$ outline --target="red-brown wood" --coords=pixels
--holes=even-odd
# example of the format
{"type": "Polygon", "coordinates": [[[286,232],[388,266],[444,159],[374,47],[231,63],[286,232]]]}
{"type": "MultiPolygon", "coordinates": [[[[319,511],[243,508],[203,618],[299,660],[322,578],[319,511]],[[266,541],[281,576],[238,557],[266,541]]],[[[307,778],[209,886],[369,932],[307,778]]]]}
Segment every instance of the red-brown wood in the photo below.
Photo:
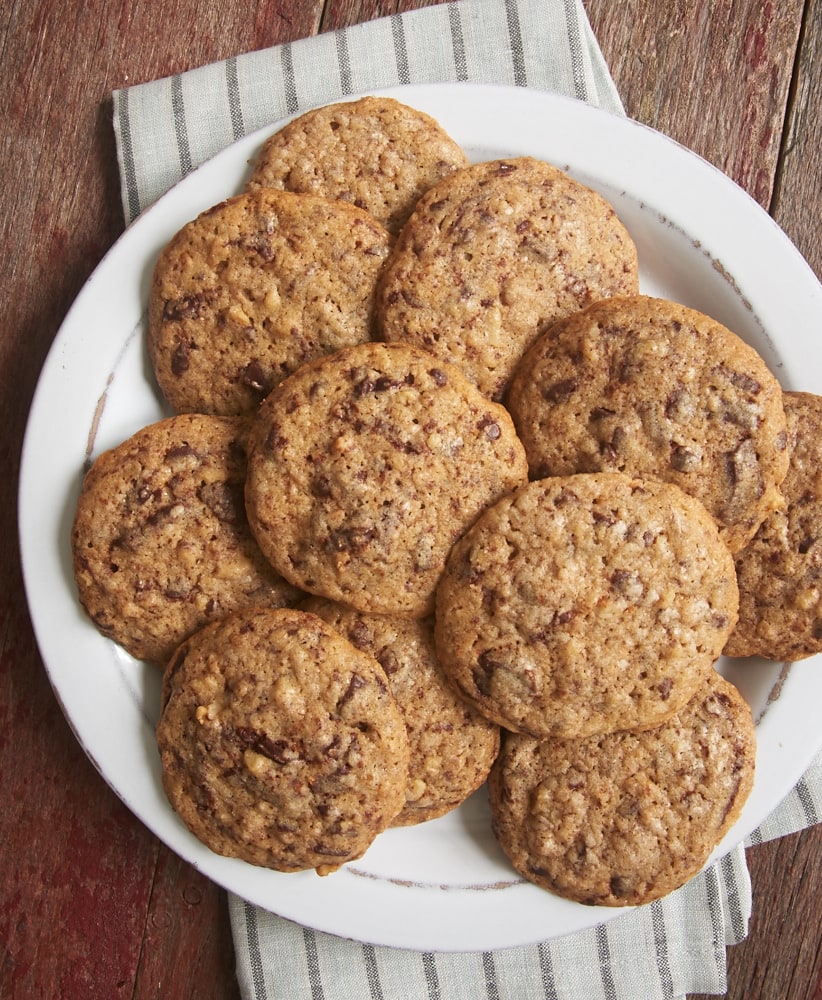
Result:
{"type": "MultiPolygon", "coordinates": [[[[6,471],[0,482],[0,776],[0,997],[7,998],[189,998],[227,1000],[238,998],[225,894],[158,843],[114,796],[85,757],[59,710],[37,652],[25,604],[16,541],[16,491],[20,449],[28,407],[42,361],[74,296],[123,228],[109,97],[115,87],[160,77],[234,54],[428,4],[427,0],[230,0],[214,6],[191,0],[159,5],[109,0],[34,0],[6,5],[0,23],[2,138],[0,145],[0,233],[3,322],[0,328],[0,458],[6,471]]],[[[820,147],[822,1],[659,0],[587,0],[586,8],[629,114],[690,146],[733,176],[780,222],[820,276],[822,272],[822,167],[820,147]]],[[[755,897],[749,939],[729,952],[729,997],[744,1000],[821,1000],[822,957],[818,888],[822,871],[822,826],[749,851],[755,897]]]]}

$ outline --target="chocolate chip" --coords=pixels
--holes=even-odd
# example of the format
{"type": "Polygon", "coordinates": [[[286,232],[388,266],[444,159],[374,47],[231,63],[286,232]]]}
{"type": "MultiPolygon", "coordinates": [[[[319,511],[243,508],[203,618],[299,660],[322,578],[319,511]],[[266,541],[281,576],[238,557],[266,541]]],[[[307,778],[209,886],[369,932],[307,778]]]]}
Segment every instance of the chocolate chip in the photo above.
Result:
{"type": "Polygon", "coordinates": [[[657,692],[662,700],[665,701],[669,698],[673,686],[673,682],[671,678],[663,678],[654,688],[657,692]]]}
{"type": "Polygon", "coordinates": [[[267,390],[267,380],[264,371],[260,362],[255,360],[246,365],[240,372],[239,377],[240,382],[247,387],[259,393],[265,393],[267,390]]]}
{"type": "Polygon", "coordinates": [[[353,673],[347,689],[337,703],[337,711],[340,709],[353,698],[357,691],[366,686],[366,682],[363,677],[356,673],[353,673]]]}
{"type": "Polygon", "coordinates": [[[340,529],[332,533],[329,538],[330,547],[333,551],[357,553],[363,551],[378,535],[377,527],[351,527],[340,529]]]}
{"type": "Polygon", "coordinates": [[[198,457],[196,452],[189,444],[185,443],[174,447],[167,450],[164,455],[164,461],[169,464],[174,464],[180,460],[192,457],[198,457]]]}
{"type": "Polygon", "coordinates": [[[477,665],[472,672],[472,676],[476,689],[483,695],[488,696],[491,692],[491,685],[493,677],[496,671],[504,665],[495,657],[494,651],[485,650],[478,657],[477,665]]]}
{"type": "Polygon", "coordinates": [[[175,377],[179,377],[186,373],[190,366],[190,360],[191,346],[188,341],[182,340],[177,343],[171,357],[171,372],[175,377]]]}
{"type": "Polygon", "coordinates": [[[163,320],[170,322],[198,318],[206,304],[206,297],[199,292],[176,299],[167,301],[164,306],[163,313],[163,320]]]}
{"type": "Polygon", "coordinates": [[[670,463],[671,467],[677,471],[684,472],[690,472],[699,466],[699,455],[683,445],[672,443],[671,448],[670,463]]]}
{"type": "Polygon", "coordinates": [[[233,730],[226,730],[225,734],[229,740],[233,740],[241,745],[244,749],[248,749],[275,762],[283,765],[302,758],[302,753],[295,747],[290,746],[287,740],[280,739],[272,740],[266,733],[249,727],[238,727],[233,730]]]}
{"type": "Polygon", "coordinates": [[[563,402],[570,398],[577,390],[579,386],[579,380],[575,378],[567,378],[556,382],[544,389],[542,393],[544,399],[551,403],[558,403],[563,402]]]}
{"type": "Polygon", "coordinates": [[[198,491],[198,495],[201,500],[211,511],[220,522],[231,525],[241,524],[244,519],[244,502],[243,487],[241,483],[215,482],[203,484],[198,491]]]}
{"type": "Polygon", "coordinates": [[[482,418],[478,424],[478,428],[485,433],[489,440],[495,441],[500,437],[501,433],[499,425],[491,416],[486,414],[482,418]]]}
{"type": "Polygon", "coordinates": [[[761,384],[755,379],[746,373],[732,370],[724,368],[723,370],[730,382],[736,387],[752,395],[758,395],[761,391],[761,384]]]}
{"type": "Polygon", "coordinates": [[[628,877],[617,875],[611,877],[609,885],[611,893],[615,898],[625,898],[631,893],[631,883],[628,877]]]}

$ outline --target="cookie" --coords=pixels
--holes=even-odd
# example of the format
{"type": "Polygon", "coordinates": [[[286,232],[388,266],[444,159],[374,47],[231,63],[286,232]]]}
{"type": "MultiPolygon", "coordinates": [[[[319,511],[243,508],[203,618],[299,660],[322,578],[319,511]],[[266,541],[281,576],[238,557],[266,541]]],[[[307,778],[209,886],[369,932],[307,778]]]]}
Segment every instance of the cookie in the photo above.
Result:
{"type": "Polygon", "coordinates": [[[512,370],[543,327],[601,298],[638,291],[637,253],[631,238],[611,207],[601,196],[548,163],[527,157],[477,163],[442,180],[422,197],[398,239],[381,278],[378,299],[379,328],[383,340],[410,342],[460,366],[487,396],[500,400],[512,370]]]}
{"type": "Polygon", "coordinates": [[[316,197],[271,190],[244,193],[211,208],[183,227],[162,251],[154,269],[148,312],[148,352],[159,386],[173,411],[236,415],[252,413],[271,388],[307,360],[371,338],[374,332],[374,297],[376,280],[390,247],[390,236],[371,216],[353,206],[316,197]]]}
{"type": "Polygon", "coordinates": [[[434,592],[451,546],[486,505],[526,480],[525,455],[506,410],[484,398],[459,370],[409,345],[369,343],[349,348],[304,366],[270,394],[254,419],[245,501],[251,525],[262,549],[277,571],[301,590],[366,611],[420,618],[432,612],[434,592]]]}
{"type": "Polygon", "coordinates": [[[244,493],[248,420],[183,414],[151,424],[97,458],[86,475],[76,509],[71,536],[74,573],[81,604],[99,630],[139,659],[164,664],[179,643],[197,629],[237,608],[251,604],[284,606],[301,596],[272,569],[255,542],[245,514],[244,493]]]}
{"type": "Polygon", "coordinates": [[[468,701],[505,728],[538,737],[579,737],[657,725],[680,710],[710,673],[737,618],[738,595],[733,561],[714,523],[700,503],[670,484],[607,473],[557,477],[531,483],[489,507],[453,549],[437,592],[435,637],[442,668],[468,701]]]}
{"type": "Polygon", "coordinates": [[[641,905],[674,891],[702,869],[715,848],[739,816],[752,787],[755,765],[755,731],[750,709],[733,685],[713,671],[688,704],[671,720],[651,730],[577,739],[538,741],[524,735],[507,735],[488,782],[494,834],[517,870],[526,879],[558,895],[584,904],[610,906],[641,905]]]}
{"type": "Polygon", "coordinates": [[[434,648],[433,627],[431,620],[417,621],[383,615],[365,614],[335,603],[312,597],[301,606],[326,620],[358,648],[373,655],[385,671],[390,689],[403,716],[408,734],[410,759],[405,806],[393,822],[394,827],[413,825],[444,815],[458,806],[484,783],[499,749],[499,728],[469,706],[451,689],[439,665],[434,648]]]}
{"type": "Polygon", "coordinates": [[[671,482],[700,500],[718,521],[723,539],[735,553],[749,541],[764,518],[782,503],[779,487],[787,471],[789,454],[781,387],[759,354],[726,327],[698,311],[661,299],[637,295],[600,302],[546,330],[524,358],[509,387],[507,404],[526,449],[532,478],[583,472],[614,471],[671,482]]]}
{"type": "Polygon", "coordinates": [[[784,392],[783,399],[792,449],[789,470],[782,484],[785,506],[771,513],[762,524],[753,539],[735,558],[740,594],[740,618],[724,650],[725,654],[735,657],[756,655],[775,660],[792,661],[822,652],[822,396],[801,392],[784,392]]]}
{"type": "Polygon", "coordinates": [[[292,121],[267,139],[256,159],[247,187],[269,187],[318,195],[351,203],[367,211],[393,234],[399,231],[419,197],[438,180],[469,163],[461,148],[430,115],[390,98],[368,96],[354,101],[337,103],[310,110],[292,121]]]}
{"type": "Polygon", "coordinates": [[[163,705],[156,732],[162,767],[163,786],[170,803],[195,836],[216,853],[282,872],[315,869],[323,875],[362,855],[376,836],[385,829],[404,803],[408,761],[406,729],[379,665],[315,616],[291,609],[248,609],[206,627],[179,647],[164,675],[163,705]]]}

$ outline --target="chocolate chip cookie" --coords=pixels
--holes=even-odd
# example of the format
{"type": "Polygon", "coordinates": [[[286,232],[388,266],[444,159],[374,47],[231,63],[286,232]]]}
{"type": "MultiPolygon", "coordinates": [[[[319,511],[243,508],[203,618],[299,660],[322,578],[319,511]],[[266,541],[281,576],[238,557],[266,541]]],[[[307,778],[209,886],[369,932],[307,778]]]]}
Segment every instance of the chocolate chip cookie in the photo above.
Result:
{"type": "Polygon", "coordinates": [[[421,195],[438,180],[469,163],[463,150],[430,115],[390,98],[368,96],[355,101],[335,103],[305,112],[270,137],[259,152],[248,184],[249,188],[261,186],[314,194],[351,203],[369,212],[392,233],[397,233],[421,195]]]}
{"type": "Polygon", "coordinates": [[[726,327],[702,313],[662,299],[636,295],[599,302],[546,330],[524,357],[511,383],[506,401],[527,451],[532,478],[581,472],[614,471],[671,482],[700,500],[718,521],[724,541],[735,553],[749,541],[764,518],[783,502],[779,488],[788,468],[787,432],[780,385],[759,354],[726,327]]]}
{"type": "Polygon", "coordinates": [[[410,345],[370,343],[348,348],[304,366],[270,394],[254,419],[245,499],[250,523],[261,547],[277,571],[301,590],[366,611],[420,618],[432,612],[434,592],[450,548],[486,505],[527,480],[524,452],[506,410],[483,396],[459,370],[410,345]]]}
{"type": "Polygon", "coordinates": [[[420,200],[397,241],[380,282],[378,302],[379,325],[383,340],[410,342],[460,366],[486,395],[499,401],[515,365],[543,327],[605,296],[634,293],[639,289],[636,247],[609,202],[549,163],[526,157],[479,163],[450,175],[430,189],[420,200]]]}
{"type": "Polygon", "coordinates": [[[791,460],[787,475],[782,484],[785,506],[771,513],[765,520],[750,543],[736,555],[736,564],[740,593],[740,618],[723,652],[734,657],[756,655],[775,660],[797,660],[822,652],[822,396],[802,392],[784,392],[783,398],[791,444],[791,460]]]}
{"type": "Polygon", "coordinates": [[[373,655],[383,668],[406,725],[409,740],[410,760],[405,806],[393,822],[394,826],[414,825],[445,814],[459,805],[485,781],[499,747],[499,728],[461,699],[447,682],[435,655],[432,620],[416,621],[385,615],[365,614],[335,603],[313,597],[300,606],[320,615],[357,647],[373,655]]]}
{"type": "Polygon", "coordinates": [[[711,671],[737,618],[738,596],[733,560],[712,519],[701,504],[671,484],[633,479],[617,472],[558,477],[532,482],[489,507],[453,548],[437,592],[435,638],[442,667],[464,697],[501,726],[537,737],[578,737],[655,726],[680,710],[711,671]]]}
{"type": "Polygon", "coordinates": [[[272,387],[306,361],[348,345],[368,340],[374,334],[374,297],[376,281],[390,247],[390,236],[369,214],[353,206],[313,196],[263,189],[239,195],[209,209],[181,229],[163,250],[155,266],[149,301],[148,351],[159,386],[173,411],[232,415],[252,413],[272,387]]]}
{"type": "Polygon", "coordinates": [[[74,571],[80,602],[99,630],[138,658],[164,664],[179,642],[206,623],[248,604],[282,606],[296,599],[299,593],[270,567],[252,536],[245,513],[244,492],[248,420],[186,413],[151,424],[97,458],[86,475],[77,505],[71,537],[74,571]]]}
{"type": "Polygon", "coordinates": [[[508,735],[488,781],[494,833],[517,870],[528,880],[563,897],[590,905],[621,906],[645,904],[676,889],[699,872],[740,813],[753,785],[755,762],[755,731],[749,707],[734,687],[713,670],[683,709],[667,723],[643,732],[623,732],[583,739],[551,739],[539,741],[523,735],[508,735]]]}
{"type": "Polygon", "coordinates": [[[314,870],[325,875],[364,853],[375,837],[387,827],[404,804],[409,754],[405,727],[382,670],[372,656],[356,648],[318,617],[291,609],[249,609],[208,626],[185,642],[171,660],[164,678],[163,705],[157,731],[164,789],[173,807],[193,833],[214,852],[280,871],[314,870]]]}

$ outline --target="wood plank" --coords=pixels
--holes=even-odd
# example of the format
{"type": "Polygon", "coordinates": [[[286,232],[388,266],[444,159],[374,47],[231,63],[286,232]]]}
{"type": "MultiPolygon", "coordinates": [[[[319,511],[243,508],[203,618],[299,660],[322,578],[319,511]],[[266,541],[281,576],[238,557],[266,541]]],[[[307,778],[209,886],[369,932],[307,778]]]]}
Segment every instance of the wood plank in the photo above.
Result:
{"type": "Polygon", "coordinates": [[[107,788],[85,756],[61,714],[21,617],[4,623],[4,641],[0,698],[4,732],[16,738],[0,741],[4,792],[0,836],[3,846],[0,863],[0,995],[11,997],[88,997],[93,1000],[117,997],[118,983],[130,983],[139,957],[139,947],[158,844],[107,788]],[[52,947],[55,933],[61,934],[60,948],[52,947]]]}
{"type": "Polygon", "coordinates": [[[132,1000],[239,1000],[240,993],[235,974],[235,959],[225,892],[166,848],[161,848],[159,856],[143,941],[143,948],[132,1000]]]}
{"type": "Polygon", "coordinates": [[[625,0],[615,18],[613,4],[606,0],[586,0],[586,9],[629,116],[661,131],[712,162],[748,191],[765,208],[770,204],[795,49],[804,0],[787,0],[779,4],[755,0],[677,0],[652,7],[642,0],[625,0]]]}
{"type": "MultiPolygon", "coordinates": [[[[820,917],[818,888],[822,882],[822,827],[818,826],[748,850],[748,859],[754,890],[754,906],[747,939],[728,951],[728,997],[732,1000],[749,1000],[753,998],[789,998],[793,1000],[819,1000],[822,995],[822,948],[820,944],[820,917]]],[[[695,997],[691,1000],[708,1000],[695,997]]]]}
{"type": "MultiPolygon", "coordinates": [[[[747,940],[728,952],[729,998],[771,997],[795,1000],[822,1000],[822,931],[817,890],[822,881],[822,825],[748,850],[748,860],[754,892],[753,912],[747,940]]],[[[822,132],[822,76],[819,69],[822,56],[822,0],[808,0],[787,115],[786,132],[770,211],[810,264],[818,277],[822,278],[822,235],[818,221],[822,218],[822,149],[818,138],[822,132]]]]}
{"type": "MultiPolygon", "coordinates": [[[[44,356],[72,299],[123,227],[108,96],[113,88],[178,72],[216,59],[406,9],[428,6],[432,0],[258,0],[245,4],[204,5],[195,0],[179,0],[171,7],[101,0],[7,4],[0,28],[0,104],[5,116],[0,158],[0,229],[4,254],[4,327],[12,333],[1,338],[0,454],[11,473],[0,481],[0,752],[4,795],[0,826],[0,996],[23,997],[237,997],[224,893],[162,847],[106,787],[80,750],[49,689],[27,620],[16,546],[16,482],[26,409],[44,356]]],[[[820,0],[809,0],[800,68],[782,174],[773,186],[801,2],[754,4],[752,0],[659,4],[628,0],[616,10],[608,0],[588,0],[589,14],[629,111],[716,162],[768,205],[820,274],[819,228],[820,0]],[[682,86],[671,99],[670,80],[679,72],[682,86]]],[[[808,999],[821,975],[815,891],[819,884],[822,828],[750,852],[757,896],[750,938],[730,953],[731,996],[808,999]],[[792,870],[789,892],[782,889],[785,872],[792,870]],[[762,942],[779,948],[776,960],[762,942]]]]}
{"type": "Polygon", "coordinates": [[[784,147],[771,210],[775,218],[804,256],[818,277],[822,280],[822,143],[822,71],[822,0],[808,0],[796,69],[794,85],[788,110],[784,147]]]}
{"type": "MultiPolygon", "coordinates": [[[[123,227],[109,97],[115,87],[163,76],[220,58],[313,33],[319,23],[322,0],[203,6],[198,0],[178,0],[171,8],[97,0],[69,3],[37,0],[6,6],[0,29],[3,72],[0,76],[0,105],[4,110],[3,143],[0,149],[0,221],[4,259],[4,335],[0,340],[2,375],[0,456],[8,473],[0,482],[0,767],[5,802],[0,816],[0,995],[12,997],[131,997],[137,969],[176,968],[181,962],[195,997],[217,996],[215,983],[234,983],[225,968],[230,941],[224,894],[172,858],[114,796],[85,757],[60,712],[35,647],[24,599],[17,547],[16,488],[20,448],[28,406],[42,362],[69,305],[123,227]],[[152,954],[140,954],[144,926],[148,928],[152,954]],[[171,934],[153,933],[154,921],[166,919],[171,934]],[[192,884],[202,893],[200,905],[190,904],[192,884]]],[[[139,982],[144,996],[157,996],[145,977],[139,982]]]]}
{"type": "Polygon", "coordinates": [[[323,14],[321,25],[321,31],[335,30],[377,18],[411,10],[415,10],[445,2],[447,0],[327,0],[323,14]]]}

